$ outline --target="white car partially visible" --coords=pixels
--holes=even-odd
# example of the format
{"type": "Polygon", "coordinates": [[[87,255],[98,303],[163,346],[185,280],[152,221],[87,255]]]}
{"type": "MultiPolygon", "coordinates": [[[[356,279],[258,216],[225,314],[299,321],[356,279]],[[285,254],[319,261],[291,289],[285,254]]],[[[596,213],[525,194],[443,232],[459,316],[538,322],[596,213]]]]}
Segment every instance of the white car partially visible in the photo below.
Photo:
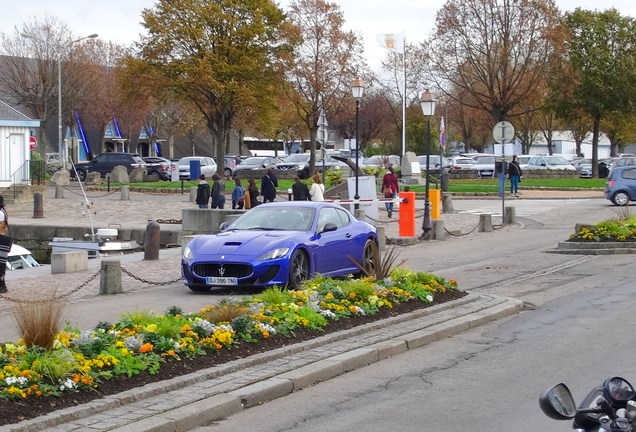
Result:
{"type": "Polygon", "coordinates": [[[179,178],[182,179],[190,179],[190,161],[199,161],[200,170],[200,174],[205,175],[206,179],[210,178],[216,173],[217,169],[217,165],[213,158],[209,157],[201,156],[190,156],[181,158],[178,162],[179,178]]]}

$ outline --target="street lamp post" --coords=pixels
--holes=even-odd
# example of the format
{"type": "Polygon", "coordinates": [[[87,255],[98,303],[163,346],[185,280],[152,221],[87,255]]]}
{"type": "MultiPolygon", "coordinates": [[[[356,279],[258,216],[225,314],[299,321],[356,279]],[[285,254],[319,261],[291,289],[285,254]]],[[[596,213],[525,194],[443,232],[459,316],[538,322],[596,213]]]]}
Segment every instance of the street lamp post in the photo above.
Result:
{"type": "Polygon", "coordinates": [[[62,165],[63,169],[67,169],[67,155],[64,148],[63,143],[62,107],[62,90],[61,79],[62,75],[61,68],[61,61],[62,55],[74,44],[86,39],[98,37],[97,33],[74,40],[63,46],[61,50],[47,40],[39,38],[27,33],[21,33],[22,37],[42,42],[46,44],[55,52],[57,59],[57,76],[58,98],[58,152],[62,161],[62,165]]]}
{"type": "Polygon", "coordinates": [[[430,147],[431,133],[430,128],[431,118],[434,114],[435,108],[435,102],[428,88],[426,89],[421,98],[420,102],[423,113],[427,120],[426,152],[425,187],[425,200],[424,217],[422,225],[422,231],[423,229],[422,237],[428,239],[430,236],[430,232],[432,228],[431,217],[431,207],[429,197],[429,174],[430,152],[430,147]]]}
{"type": "Polygon", "coordinates": [[[364,89],[364,82],[360,79],[353,80],[351,88],[353,97],[355,100],[356,105],[355,138],[356,141],[355,148],[356,153],[355,158],[355,182],[354,209],[359,209],[359,172],[358,174],[359,168],[359,109],[360,101],[363,95],[364,89]]]}

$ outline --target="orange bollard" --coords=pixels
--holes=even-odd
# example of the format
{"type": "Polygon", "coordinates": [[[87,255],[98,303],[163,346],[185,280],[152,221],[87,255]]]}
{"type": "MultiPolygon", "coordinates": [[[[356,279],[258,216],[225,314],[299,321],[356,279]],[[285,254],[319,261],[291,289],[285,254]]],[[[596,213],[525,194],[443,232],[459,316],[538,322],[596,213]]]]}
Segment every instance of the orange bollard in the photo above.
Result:
{"type": "Polygon", "coordinates": [[[440,219],[441,211],[441,189],[430,189],[429,192],[429,200],[431,207],[431,219],[436,220],[440,219]]]}
{"type": "Polygon", "coordinates": [[[415,237],[415,192],[400,192],[399,195],[400,200],[399,211],[399,237],[415,237]]]}

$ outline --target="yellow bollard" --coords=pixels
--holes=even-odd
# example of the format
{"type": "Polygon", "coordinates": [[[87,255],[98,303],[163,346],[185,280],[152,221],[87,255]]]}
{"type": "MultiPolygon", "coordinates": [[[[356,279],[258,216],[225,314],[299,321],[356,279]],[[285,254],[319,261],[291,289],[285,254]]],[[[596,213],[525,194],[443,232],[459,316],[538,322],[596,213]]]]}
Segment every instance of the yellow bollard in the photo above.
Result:
{"type": "Polygon", "coordinates": [[[441,189],[429,189],[429,201],[431,205],[431,219],[434,220],[440,219],[441,201],[441,189]]]}

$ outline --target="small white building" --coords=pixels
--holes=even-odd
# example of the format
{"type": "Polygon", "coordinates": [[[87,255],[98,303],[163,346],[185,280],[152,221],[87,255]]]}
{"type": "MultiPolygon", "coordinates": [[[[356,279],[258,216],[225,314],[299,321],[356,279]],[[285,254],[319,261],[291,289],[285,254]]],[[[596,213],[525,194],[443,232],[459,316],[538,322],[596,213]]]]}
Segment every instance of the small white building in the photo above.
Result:
{"type": "Polygon", "coordinates": [[[31,130],[40,127],[40,121],[32,119],[17,110],[6,103],[0,100],[0,188],[9,186],[14,183],[29,183],[30,179],[29,167],[31,130]]]}
{"type": "MultiPolygon", "coordinates": [[[[578,156],[576,150],[576,143],[570,131],[558,131],[553,133],[552,144],[552,153],[560,155],[569,160],[573,160],[578,156]]],[[[529,154],[534,155],[544,155],[549,154],[546,139],[540,132],[530,148],[529,154]]],[[[599,133],[598,154],[599,159],[610,157],[610,140],[603,132],[599,133]]],[[[581,144],[581,152],[586,157],[592,157],[592,134],[590,131],[586,136],[581,144]]],[[[522,154],[522,146],[517,140],[513,145],[513,154],[522,154]]],[[[483,152],[495,153],[493,145],[489,147],[483,152]]]]}

